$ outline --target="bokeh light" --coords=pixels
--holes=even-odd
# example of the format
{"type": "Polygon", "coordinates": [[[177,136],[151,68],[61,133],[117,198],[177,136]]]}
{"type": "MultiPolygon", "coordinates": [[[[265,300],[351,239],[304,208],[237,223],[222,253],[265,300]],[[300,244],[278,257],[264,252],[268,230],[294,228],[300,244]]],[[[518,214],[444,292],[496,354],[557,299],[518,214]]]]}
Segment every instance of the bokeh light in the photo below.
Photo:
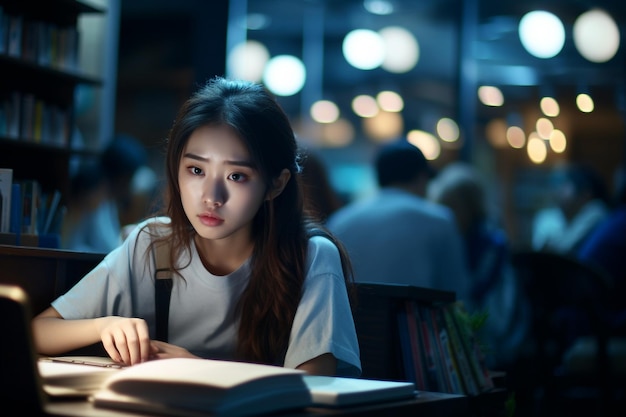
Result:
{"type": "Polygon", "coordinates": [[[524,48],[532,55],[539,58],[551,58],[555,56],[562,50],[565,40],[565,30],[562,22],[557,16],[549,12],[540,10],[536,10],[526,14],[521,18],[518,29],[519,38],[524,48]]]}

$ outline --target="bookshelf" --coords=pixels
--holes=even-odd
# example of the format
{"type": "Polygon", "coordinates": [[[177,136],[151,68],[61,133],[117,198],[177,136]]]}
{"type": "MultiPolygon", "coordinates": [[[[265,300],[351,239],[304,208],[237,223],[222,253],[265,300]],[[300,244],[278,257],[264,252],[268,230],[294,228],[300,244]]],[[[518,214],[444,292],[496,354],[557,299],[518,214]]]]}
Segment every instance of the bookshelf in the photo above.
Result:
{"type": "Polygon", "coordinates": [[[482,353],[460,304],[456,302],[456,293],[404,285],[381,283],[361,283],[356,283],[357,295],[354,316],[361,354],[363,377],[367,378],[414,381],[419,390],[476,396],[494,389],[494,384],[484,364],[482,353]]]}
{"type": "MultiPolygon", "coordinates": [[[[103,79],[86,73],[82,70],[79,56],[82,34],[79,29],[79,17],[87,15],[107,16],[104,8],[76,0],[0,0],[0,64],[5,82],[0,83],[0,168],[12,169],[13,181],[32,180],[38,182],[42,193],[50,197],[56,190],[61,196],[62,204],[69,191],[71,160],[74,156],[93,156],[97,154],[99,146],[97,138],[91,141],[91,146],[76,148],[72,142],[77,120],[77,87],[102,89],[104,85],[103,79]]],[[[27,245],[38,240],[26,239],[20,244],[27,245]]],[[[3,236],[2,242],[11,242],[10,236],[3,236]]]]}
{"type": "Polygon", "coordinates": [[[104,254],[84,253],[64,250],[46,249],[0,244],[0,284],[9,284],[21,286],[27,293],[31,301],[33,314],[37,314],[47,308],[54,299],[63,294],[99,263],[104,258],[104,254]]]}

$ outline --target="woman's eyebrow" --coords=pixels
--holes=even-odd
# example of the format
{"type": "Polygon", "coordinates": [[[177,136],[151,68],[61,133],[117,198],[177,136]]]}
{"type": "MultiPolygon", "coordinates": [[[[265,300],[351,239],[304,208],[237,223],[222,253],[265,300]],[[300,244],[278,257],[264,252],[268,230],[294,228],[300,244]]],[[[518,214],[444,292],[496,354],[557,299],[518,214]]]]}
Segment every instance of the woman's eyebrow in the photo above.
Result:
{"type": "MultiPolygon", "coordinates": [[[[229,165],[247,167],[252,169],[256,169],[255,165],[252,161],[246,160],[225,160],[225,164],[229,165]]],[[[210,158],[206,158],[196,154],[190,153],[185,153],[182,158],[187,158],[196,160],[202,162],[208,162],[210,158]]]]}

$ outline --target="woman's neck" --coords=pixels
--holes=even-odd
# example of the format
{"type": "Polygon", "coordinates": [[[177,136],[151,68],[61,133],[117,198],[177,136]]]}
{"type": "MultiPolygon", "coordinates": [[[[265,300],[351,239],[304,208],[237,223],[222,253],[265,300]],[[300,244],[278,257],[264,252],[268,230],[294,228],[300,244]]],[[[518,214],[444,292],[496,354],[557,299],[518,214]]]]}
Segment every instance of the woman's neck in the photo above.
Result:
{"type": "Polygon", "coordinates": [[[227,275],[239,269],[244,262],[252,255],[254,244],[250,239],[240,242],[236,242],[235,239],[229,239],[209,240],[196,235],[194,240],[201,260],[205,268],[214,275],[221,276],[227,275]]]}

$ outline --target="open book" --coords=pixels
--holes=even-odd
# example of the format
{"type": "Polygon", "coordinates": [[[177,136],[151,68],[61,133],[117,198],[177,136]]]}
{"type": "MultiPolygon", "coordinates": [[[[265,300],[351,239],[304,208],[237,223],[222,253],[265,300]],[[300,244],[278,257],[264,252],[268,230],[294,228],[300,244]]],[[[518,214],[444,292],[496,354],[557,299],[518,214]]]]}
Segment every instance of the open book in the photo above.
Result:
{"type": "Polygon", "coordinates": [[[189,416],[211,415],[239,417],[309,407],[352,405],[362,403],[416,397],[415,387],[412,382],[378,381],[350,378],[311,376],[302,371],[281,367],[248,363],[201,359],[176,358],[151,361],[125,368],[107,377],[102,388],[93,395],[92,399],[95,406],[134,411],[152,412],[166,415],[189,416]]]}
{"type": "Polygon", "coordinates": [[[100,389],[106,379],[113,373],[117,372],[123,366],[113,362],[110,358],[91,356],[65,356],[61,357],[40,357],[37,362],[38,370],[43,382],[43,387],[45,392],[52,397],[65,396],[88,396],[100,389]]]}

